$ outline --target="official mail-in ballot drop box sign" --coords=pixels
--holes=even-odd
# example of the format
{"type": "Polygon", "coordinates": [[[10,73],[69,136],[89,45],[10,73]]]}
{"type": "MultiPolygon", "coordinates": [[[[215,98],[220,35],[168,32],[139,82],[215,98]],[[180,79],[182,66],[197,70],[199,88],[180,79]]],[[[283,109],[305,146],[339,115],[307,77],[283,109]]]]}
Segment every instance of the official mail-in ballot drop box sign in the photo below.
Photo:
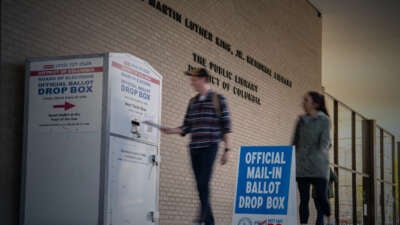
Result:
{"type": "Polygon", "coordinates": [[[236,194],[235,195],[235,204],[233,214],[232,225],[288,225],[297,224],[295,174],[295,154],[293,146],[244,146],[240,148],[236,194]]]}
{"type": "Polygon", "coordinates": [[[133,55],[124,53],[106,53],[90,55],[66,56],[28,59],[26,65],[25,106],[24,141],[20,225],[50,225],[73,224],[98,225],[153,225],[158,219],[158,200],[159,154],[160,135],[158,130],[143,122],[149,121],[153,124],[159,124],[161,113],[161,98],[162,76],[148,63],[133,55]]]}

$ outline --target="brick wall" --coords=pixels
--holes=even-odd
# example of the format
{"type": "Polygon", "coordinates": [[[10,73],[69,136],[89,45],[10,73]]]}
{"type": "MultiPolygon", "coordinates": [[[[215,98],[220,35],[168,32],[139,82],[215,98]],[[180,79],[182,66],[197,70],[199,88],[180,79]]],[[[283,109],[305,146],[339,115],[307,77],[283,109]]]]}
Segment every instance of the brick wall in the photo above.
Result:
{"type": "MultiPolygon", "coordinates": [[[[258,85],[258,92],[248,91],[261,98],[261,106],[233,95],[232,86],[241,87],[213,72],[214,76],[231,84],[231,91],[225,91],[220,85],[212,87],[227,97],[233,118],[233,149],[237,149],[242,145],[272,145],[289,143],[296,117],[301,111],[300,104],[302,95],[308,90],[321,90],[321,20],[311,5],[305,0],[285,0],[255,1],[238,0],[226,1],[201,0],[192,1],[166,0],[161,2],[182,14],[182,23],[178,22],[153,7],[147,1],[79,1],[75,0],[61,1],[18,1],[6,0],[1,2],[1,41],[0,136],[1,140],[0,163],[1,182],[0,187],[0,200],[1,224],[17,224],[18,216],[22,139],[23,98],[24,90],[24,61],[26,57],[34,57],[111,52],[128,52],[146,60],[164,76],[163,93],[163,124],[170,126],[180,125],[188,101],[193,92],[186,77],[182,73],[188,65],[199,66],[193,60],[192,54],[196,53],[240,76],[258,85]],[[215,44],[216,35],[231,44],[234,51],[238,49],[251,56],[292,81],[292,88],[286,86],[215,44]],[[209,41],[185,26],[185,17],[214,33],[214,42],[209,41]]],[[[165,225],[187,224],[196,213],[197,196],[186,147],[188,139],[177,136],[162,136],[161,152],[162,158],[160,181],[160,224],[165,225]]],[[[230,162],[223,167],[216,163],[212,186],[212,202],[218,224],[230,224],[237,166],[237,150],[230,154],[230,162]]]]}

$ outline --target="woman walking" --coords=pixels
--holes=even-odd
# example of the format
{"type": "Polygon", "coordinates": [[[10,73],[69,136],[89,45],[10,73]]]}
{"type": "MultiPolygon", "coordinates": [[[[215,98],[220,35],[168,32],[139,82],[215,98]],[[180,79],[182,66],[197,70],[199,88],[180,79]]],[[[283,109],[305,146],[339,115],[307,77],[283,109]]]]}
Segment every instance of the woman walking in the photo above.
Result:
{"type": "Polygon", "coordinates": [[[323,219],[324,215],[328,217],[328,224],[332,224],[331,217],[330,207],[327,196],[329,173],[329,156],[328,152],[330,145],[330,122],[328,113],[325,104],[324,96],[315,91],[310,91],[304,96],[303,107],[305,114],[299,117],[294,134],[293,143],[296,147],[296,178],[300,195],[300,204],[299,211],[301,224],[307,224],[309,215],[310,186],[312,185],[315,189],[315,201],[317,201],[319,206],[317,210],[318,216],[317,215],[316,225],[323,225],[323,219]]]}

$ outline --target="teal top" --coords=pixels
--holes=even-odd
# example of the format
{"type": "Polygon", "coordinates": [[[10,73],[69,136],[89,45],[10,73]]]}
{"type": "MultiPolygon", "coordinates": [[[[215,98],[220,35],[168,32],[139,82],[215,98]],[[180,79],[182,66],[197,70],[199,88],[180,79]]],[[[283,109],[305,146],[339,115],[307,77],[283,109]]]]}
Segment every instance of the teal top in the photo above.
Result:
{"type": "Polygon", "coordinates": [[[319,110],[316,116],[304,115],[299,117],[295,130],[292,144],[296,147],[296,177],[321,178],[329,179],[329,156],[328,152],[331,144],[330,137],[330,121],[328,116],[319,110]]]}

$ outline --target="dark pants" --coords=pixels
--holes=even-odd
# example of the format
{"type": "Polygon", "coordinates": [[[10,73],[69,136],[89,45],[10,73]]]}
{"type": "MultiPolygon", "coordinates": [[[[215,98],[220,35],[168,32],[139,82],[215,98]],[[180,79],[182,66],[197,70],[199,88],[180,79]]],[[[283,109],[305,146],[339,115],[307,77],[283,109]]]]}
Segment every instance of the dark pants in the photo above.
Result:
{"type": "Polygon", "coordinates": [[[329,216],[331,215],[330,210],[330,205],[328,199],[328,180],[321,178],[297,178],[298,187],[300,194],[300,206],[299,210],[300,218],[300,224],[308,224],[309,210],[310,188],[311,184],[315,190],[315,197],[314,201],[316,206],[317,212],[317,216],[316,225],[323,225],[323,219],[324,215],[329,216]]]}
{"type": "Polygon", "coordinates": [[[212,173],[213,166],[218,148],[218,144],[216,143],[206,148],[196,149],[192,149],[190,150],[192,166],[196,181],[199,197],[201,205],[199,218],[200,222],[205,222],[206,225],[214,225],[214,219],[210,204],[209,193],[210,195],[210,190],[209,185],[212,173]]]}
{"type": "MultiPolygon", "coordinates": [[[[322,211],[320,209],[321,206],[320,205],[320,200],[319,202],[315,196],[313,196],[314,204],[317,211],[318,212],[322,211]]],[[[323,224],[323,218],[324,214],[322,213],[317,213],[317,217],[316,224],[323,224]]],[[[330,212],[329,214],[326,216],[330,216],[330,212]]],[[[329,203],[329,199],[328,197],[328,201],[329,203]]],[[[313,188],[315,188],[314,186],[313,188]]]]}

